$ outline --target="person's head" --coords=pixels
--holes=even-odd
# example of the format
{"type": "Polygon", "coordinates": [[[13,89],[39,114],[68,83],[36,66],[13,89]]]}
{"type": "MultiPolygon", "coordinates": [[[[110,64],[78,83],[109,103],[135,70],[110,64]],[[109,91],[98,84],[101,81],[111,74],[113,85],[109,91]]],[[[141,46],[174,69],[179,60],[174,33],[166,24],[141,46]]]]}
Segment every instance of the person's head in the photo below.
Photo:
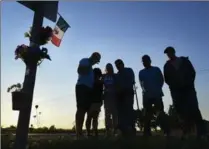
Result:
{"type": "Polygon", "coordinates": [[[118,71],[122,70],[125,66],[124,67],[124,63],[121,59],[117,59],[115,62],[115,65],[118,71]]]}
{"type": "Polygon", "coordinates": [[[96,52],[95,52],[89,57],[91,58],[89,58],[92,64],[93,65],[94,65],[100,62],[101,57],[100,53],[96,52]]]}
{"type": "Polygon", "coordinates": [[[176,58],[176,53],[174,48],[169,46],[170,47],[167,47],[164,51],[165,54],[167,54],[168,58],[172,60],[172,59],[176,58]]]}
{"type": "Polygon", "coordinates": [[[144,55],[142,58],[142,62],[145,68],[147,68],[151,66],[151,59],[148,55],[144,55]]]}
{"type": "Polygon", "coordinates": [[[96,79],[100,79],[102,76],[102,72],[100,68],[95,68],[93,69],[94,75],[95,80],[96,79]]]}
{"type": "Polygon", "coordinates": [[[106,66],[105,70],[107,74],[113,74],[114,72],[113,65],[110,63],[109,62],[106,66]]]}

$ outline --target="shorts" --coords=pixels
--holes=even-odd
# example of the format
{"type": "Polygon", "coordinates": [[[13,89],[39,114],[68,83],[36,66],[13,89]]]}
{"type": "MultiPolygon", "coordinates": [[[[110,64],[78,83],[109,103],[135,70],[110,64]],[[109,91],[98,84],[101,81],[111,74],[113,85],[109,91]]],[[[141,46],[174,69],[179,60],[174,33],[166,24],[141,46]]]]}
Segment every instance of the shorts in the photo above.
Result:
{"type": "Polygon", "coordinates": [[[76,95],[77,109],[81,109],[87,112],[90,108],[91,107],[92,93],[92,88],[90,88],[84,85],[76,85],[76,95]]]}

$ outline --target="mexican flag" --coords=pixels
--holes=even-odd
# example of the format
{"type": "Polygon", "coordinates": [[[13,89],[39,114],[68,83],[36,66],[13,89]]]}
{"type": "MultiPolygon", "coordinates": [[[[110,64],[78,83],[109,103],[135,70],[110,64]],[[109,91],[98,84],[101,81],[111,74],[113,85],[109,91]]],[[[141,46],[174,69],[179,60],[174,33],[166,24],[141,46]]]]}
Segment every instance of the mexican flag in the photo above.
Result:
{"type": "Polygon", "coordinates": [[[70,26],[63,18],[63,17],[60,16],[58,20],[54,29],[52,38],[51,42],[56,46],[59,47],[61,43],[62,39],[64,35],[64,34],[70,26]]]}

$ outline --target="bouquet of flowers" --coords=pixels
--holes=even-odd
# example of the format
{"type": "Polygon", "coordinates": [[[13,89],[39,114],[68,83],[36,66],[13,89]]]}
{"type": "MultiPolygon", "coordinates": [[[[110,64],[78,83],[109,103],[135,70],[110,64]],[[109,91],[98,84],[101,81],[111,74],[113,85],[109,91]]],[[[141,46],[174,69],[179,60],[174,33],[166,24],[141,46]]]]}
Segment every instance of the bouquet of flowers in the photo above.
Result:
{"type": "MultiPolygon", "coordinates": [[[[53,34],[53,29],[51,27],[47,26],[48,27],[41,27],[40,30],[40,34],[39,43],[37,44],[43,45],[47,44],[51,39],[53,34]]],[[[29,32],[27,32],[25,33],[25,37],[31,38],[31,36],[32,28],[30,28],[29,32]]]]}
{"type": "Polygon", "coordinates": [[[19,83],[15,84],[14,84],[9,87],[8,86],[7,92],[9,92],[13,89],[15,88],[15,92],[17,92],[21,90],[22,89],[22,85],[19,83]]]}
{"type": "Polygon", "coordinates": [[[26,59],[28,50],[29,48],[29,46],[23,44],[18,46],[17,47],[15,51],[15,60],[17,60],[19,58],[23,60],[26,59]]]}
{"type": "Polygon", "coordinates": [[[32,62],[33,63],[37,63],[37,65],[40,65],[44,58],[45,59],[51,60],[50,55],[49,57],[47,48],[41,48],[43,49],[30,47],[28,46],[23,44],[18,46],[17,47],[15,51],[15,59],[17,60],[19,58],[25,62],[27,64],[32,62]]]}

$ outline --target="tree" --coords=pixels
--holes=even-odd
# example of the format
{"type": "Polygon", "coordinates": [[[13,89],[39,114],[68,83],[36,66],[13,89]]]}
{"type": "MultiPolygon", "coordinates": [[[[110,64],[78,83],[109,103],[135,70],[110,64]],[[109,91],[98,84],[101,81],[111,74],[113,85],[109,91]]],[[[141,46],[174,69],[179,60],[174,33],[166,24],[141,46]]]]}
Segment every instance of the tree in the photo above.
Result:
{"type": "Polygon", "coordinates": [[[33,124],[31,124],[30,128],[34,128],[33,124]]]}
{"type": "Polygon", "coordinates": [[[46,133],[49,131],[48,127],[43,127],[42,130],[45,134],[46,133]]]}
{"type": "Polygon", "coordinates": [[[16,129],[17,128],[13,125],[12,125],[8,128],[12,129],[16,129]]]}
{"type": "Polygon", "coordinates": [[[49,131],[52,132],[56,131],[56,129],[55,125],[51,125],[53,126],[50,126],[49,131]]]}

